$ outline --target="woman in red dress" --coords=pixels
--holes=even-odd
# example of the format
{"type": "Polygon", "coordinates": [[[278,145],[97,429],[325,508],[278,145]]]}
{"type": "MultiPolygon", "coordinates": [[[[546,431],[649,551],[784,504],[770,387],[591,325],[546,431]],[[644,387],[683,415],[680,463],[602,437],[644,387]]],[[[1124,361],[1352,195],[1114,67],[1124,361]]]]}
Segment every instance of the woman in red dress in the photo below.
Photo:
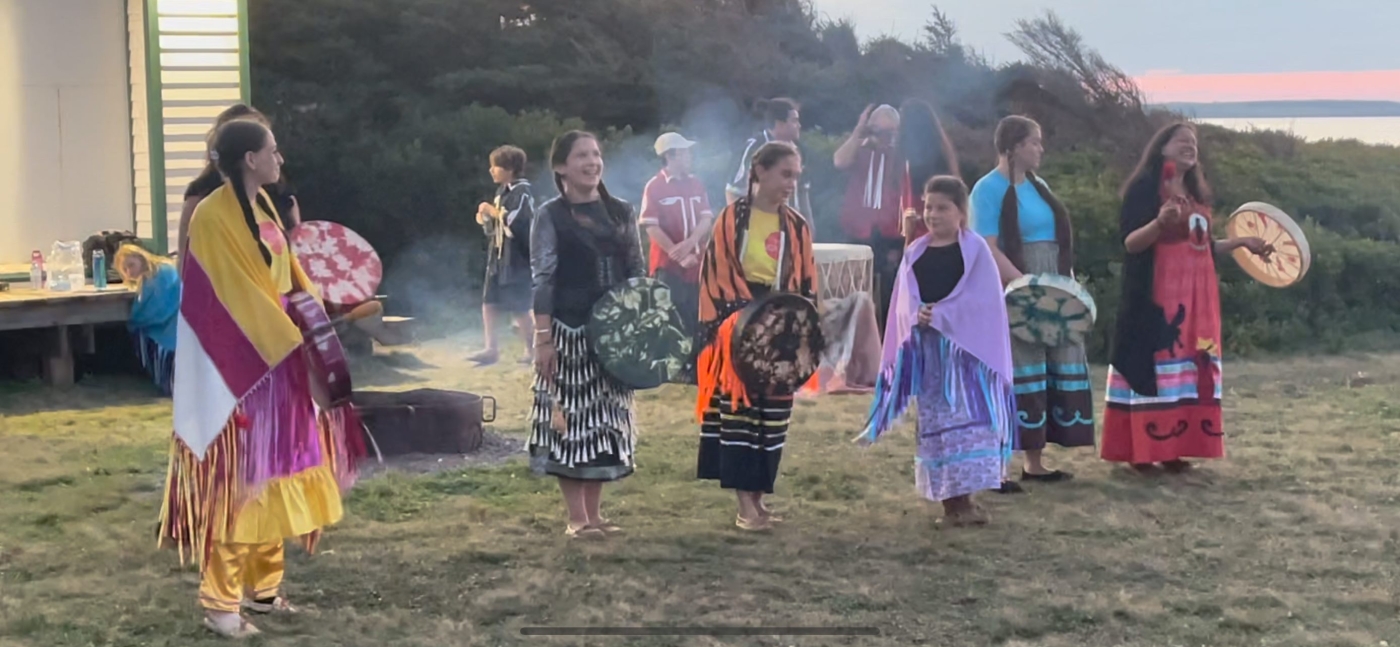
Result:
{"type": "Polygon", "coordinates": [[[1119,227],[1126,251],[1121,300],[1109,372],[1101,456],[1108,461],[1129,463],[1135,470],[1148,471],[1158,462],[1168,471],[1179,472],[1191,468],[1184,458],[1221,458],[1224,454],[1221,408],[1221,329],[1215,256],[1243,247],[1263,256],[1272,251],[1261,238],[1213,239],[1210,207],[1213,198],[1198,161],[1197,133],[1190,124],[1176,123],[1159,130],[1145,150],[1138,166],[1125,186],[1119,227]]]}

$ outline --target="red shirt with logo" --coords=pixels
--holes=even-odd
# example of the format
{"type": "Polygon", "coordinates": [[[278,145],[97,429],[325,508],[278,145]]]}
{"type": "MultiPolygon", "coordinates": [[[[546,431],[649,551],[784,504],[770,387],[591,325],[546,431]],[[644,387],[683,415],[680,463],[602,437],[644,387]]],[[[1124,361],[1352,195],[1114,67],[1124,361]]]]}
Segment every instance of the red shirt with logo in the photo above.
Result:
{"type": "MultiPolygon", "coordinates": [[[[697,228],[713,215],[706,191],[700,179],[694,175],[678,176],[663,169],[645,185],[638,225],[644,228],[650,226],[659,227],[674,243],[679,243],[694,234],[697,228]]],[[[649,273],[653,276],[663,267],[679,272],[686,281],[699,282],[700,267],[699,263],[689,268],[681,268],[656,241],[652,241],[650,247],[649,273]]]]}

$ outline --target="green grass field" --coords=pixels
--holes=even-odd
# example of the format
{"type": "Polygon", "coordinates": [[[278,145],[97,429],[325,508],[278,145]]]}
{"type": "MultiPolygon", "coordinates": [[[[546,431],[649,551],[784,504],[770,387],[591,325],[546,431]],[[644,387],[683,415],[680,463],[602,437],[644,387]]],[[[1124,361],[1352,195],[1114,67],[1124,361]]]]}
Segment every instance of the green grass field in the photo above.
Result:
{"type": "MultiPolygon", "coordinates": [[[[850,442],[864,418],[866,397],[832,397],[798,405],[774,502],[788,522],[767,536],[734,529],[732,495],[693,479],[697,430],[691,419],[693,391],[671,386],[637,396],[642,437],[636,475],[605,491],[604,509],[628,534],[592,544],[566,541],[556,486],[529,473],[522,455],[501,465],[420,475],[392,473],[362,481],[348,501],[348,517],[329,532],[314,558],[292,550],[287,594],[311,612],[301,616],[258,620],[265,634],[249,644],[290,645],[990,645],[1058,647],[1111,646],[1400,646],[1400,407],[1396,356],[1226,363],[1227,458],[1180,477],[1140,477],[1098,461],[1092,450],[1050,452],[1051,461],[1078,474],[1072,484],[1034,486],[1026,496],[979,495],[994,516],[986,529],[940,529],[932,523],[939,510],[912,492],[912,439],[906,427],[864,452],[850,442]],[[743,636],[522,638],[523,626],[874,626],[881,637],[743,636]]],[[[169,436],[169,405],[138,380],[105,379],[64,391],[0,384],[0,646],[170,645],[183,647],[224,644],[200,626],[195,571],[155,548],[153,534],[169,436]]],[[[524,437],[528,376],[521,366],[474,369],[457,359],[465,345],[440,342],[366,362],[358,383],[368,388],[403,389],[429,385],[495,395],[502,409],[497,432],[524,437]]]]}

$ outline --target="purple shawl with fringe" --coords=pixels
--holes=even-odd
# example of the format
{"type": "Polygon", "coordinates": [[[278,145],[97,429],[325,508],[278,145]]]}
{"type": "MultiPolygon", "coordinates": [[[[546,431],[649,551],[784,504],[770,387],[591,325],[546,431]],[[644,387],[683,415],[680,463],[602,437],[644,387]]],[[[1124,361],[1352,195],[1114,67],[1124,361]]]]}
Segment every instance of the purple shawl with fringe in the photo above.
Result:
{"type": "MultiPolygon", "coordinates": [[[[964,264],[964,276],[948,296],[933,306],[931,324],[946,340],[948,359],[977,367],[964,380],[972,380],[983,400],[971,405],[990,413],[993,426],[1015,439],[1013,369],[1008,320],[999,272],[989,246],[981,236],[965,229],[958,236],[964,264]]],[[[924,361],[914,339],[921,299],[913,265],[929,246],[931,237],[927,234],[910,243],[900,266],[891,298],[884,339],[880,374],[864,437],[874,440],[896,422],[919,392],[917,363],[924,361]]]]}

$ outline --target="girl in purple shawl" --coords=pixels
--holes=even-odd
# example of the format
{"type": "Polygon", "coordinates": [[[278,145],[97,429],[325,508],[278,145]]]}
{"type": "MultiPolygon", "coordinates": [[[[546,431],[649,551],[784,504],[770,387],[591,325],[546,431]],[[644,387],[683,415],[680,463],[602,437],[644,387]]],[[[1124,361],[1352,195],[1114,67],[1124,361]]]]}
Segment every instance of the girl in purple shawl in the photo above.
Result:
{"type": "Polygon", "coordinates": [[[967,229],[968,188],[959,178],[936,175],[924,185],[924,221],[930,232],[913,241],[906,251],[897,276],[888,314],[881,369],[867,427],[855,441],[863,445],[874,442],[900,418],[912,400],[917,399],[916,487],[926,499],[943,502],[945,521],[954,526],[983,525],[989,520],[985,511],[971,500],[976,491],[1000,488],[1002,472],[1010,460],[1016,426],[1011,352],[1003,293],[995,260],[984,239],[967,229]]]}

